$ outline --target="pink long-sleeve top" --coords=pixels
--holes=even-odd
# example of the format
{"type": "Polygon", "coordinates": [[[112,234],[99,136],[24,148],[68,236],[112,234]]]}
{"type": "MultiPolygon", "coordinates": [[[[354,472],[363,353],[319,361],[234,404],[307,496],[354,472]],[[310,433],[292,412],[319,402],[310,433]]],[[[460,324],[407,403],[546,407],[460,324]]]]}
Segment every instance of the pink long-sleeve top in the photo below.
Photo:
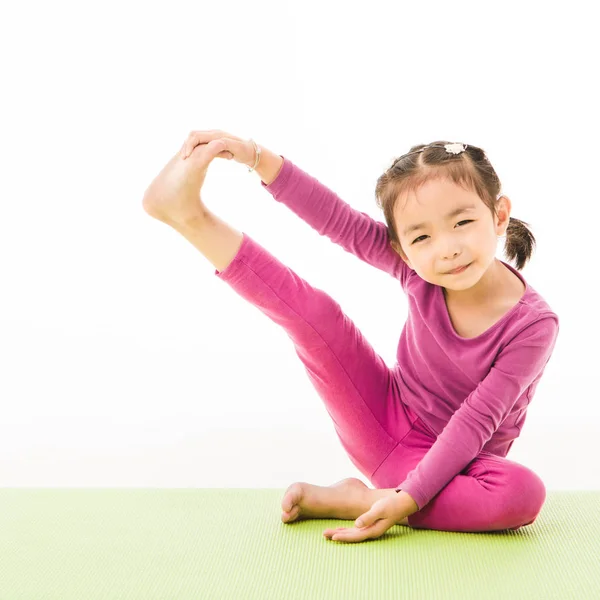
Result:
{"type": "Polygon", "coordinates": [[[524,424],[527,408],[554,348],[559,328],[559,319],[538,292],[528,285],[521,273],[503,261],[525,284],[526,290],[521,300],[498,321],[482,334],[471,339],[458,336],[451,323],[442,288],[426,281],[410,268],[390,246],[386,225],[353,208],[327,187],[282,156],[284,162],[276,178],[270,184],[260,183],[278,201],[284,204],[317,231],[360,259],[398,279],[408,299],[409,313],[399,339],[396,365],[402,399],[437,436],[436,441],[418,464],[397,487],[410,495],[421,509],[482,451],[505,457],[524,424]]]}

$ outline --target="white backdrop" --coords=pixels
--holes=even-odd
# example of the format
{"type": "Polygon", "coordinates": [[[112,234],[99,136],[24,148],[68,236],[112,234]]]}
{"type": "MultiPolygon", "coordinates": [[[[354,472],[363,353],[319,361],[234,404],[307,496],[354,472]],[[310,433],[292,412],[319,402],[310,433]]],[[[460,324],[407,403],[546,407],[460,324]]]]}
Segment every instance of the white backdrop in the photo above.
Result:
{"type": "MultiPolygon", "coordinates": [[[[529,222],[539,245],[523,274],[562,319],[558,343],[531,405],[525,426],[508,457],[537,471],[550,490],[598,488],[599,393],[597,383],[598,298],[598,126],[597,57],[600,49],[589,4],[444,2],[424,3],[373,2],[357,11],[347,3],[272,2],[54,3],[14,4],[7,10],[0,37],[3,65],[0,213],[0,486],[285,487],[297,479],[325,485],[353,475],[367,481],[344,454],[331,421],[285,333],[216,277],[212,265],[178,233],[143,212],[142,193],[192,130],[219,129],[248,138],[288,158],[335,191],[352,206],[383,222],[374,194],[375,181],[394,159],[416,144],[445,138],[483,147],[495,167],[512,202],[512,215],[529,222]]],[[[336,299],[391,367],[407,312],[407,302],[398,282],[323,238],[261,188],[259,177],[239,164],[219,159],[211,165],[202,196],[210,210],[252,237],[301,276],[336,299]]]]}

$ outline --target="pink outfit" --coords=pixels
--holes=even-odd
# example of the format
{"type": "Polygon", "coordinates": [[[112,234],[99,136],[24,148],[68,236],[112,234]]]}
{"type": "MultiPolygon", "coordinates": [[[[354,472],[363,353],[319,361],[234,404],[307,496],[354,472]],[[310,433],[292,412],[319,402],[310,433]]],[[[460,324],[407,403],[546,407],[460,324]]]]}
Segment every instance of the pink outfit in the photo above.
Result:
{"type": "Polygon", "coordinates": [[[246,234],[239,251],[224,271],[214,273],[286,331],[333,421],[338,436],[350,459],[375,487],[403,489],[413,497],[420,509],[408,518],[411,527],[455,531],[486,531],[512,529],[534,522],[547,496],[544,484],[532,470],[505,458],[524,424],[527,408],[554,348],[559,328],[558,317],[516,269],[502,261],[527,287],[521,300],[487,331],[474,338],[462,338],[452,327],[442,288],[425,281],[401,259],[390,246],[386,225],[351,207],[320,182],[283,157],[284,163],[276,179],[265,188],[318,232],[367,263],[397,278],[409,301],[409,315],[400,336],[396,364],[390,370],[334,299],[305,281],[246,234]]]}

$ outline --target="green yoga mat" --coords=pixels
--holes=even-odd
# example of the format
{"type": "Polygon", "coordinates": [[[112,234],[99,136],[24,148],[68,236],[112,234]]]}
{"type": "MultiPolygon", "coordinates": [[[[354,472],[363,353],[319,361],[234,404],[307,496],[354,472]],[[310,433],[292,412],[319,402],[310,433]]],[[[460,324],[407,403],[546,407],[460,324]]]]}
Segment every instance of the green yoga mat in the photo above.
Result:
{"type": "Polygon", "coordinates": [[[522,599],[533,600],[600,599],[600,491],[548,492],[546,502],[535,523],[515,531],[466,533],[420,530],[398,525],[376,540],[350,544],[326,540],[321,533],[327,528],[353,526],[351,521],[332,519],[312,519],[284,525],[280,519],[283,489],[23,489],[0,488],[0,600],[144,600],[357,599],[522,599]]]}

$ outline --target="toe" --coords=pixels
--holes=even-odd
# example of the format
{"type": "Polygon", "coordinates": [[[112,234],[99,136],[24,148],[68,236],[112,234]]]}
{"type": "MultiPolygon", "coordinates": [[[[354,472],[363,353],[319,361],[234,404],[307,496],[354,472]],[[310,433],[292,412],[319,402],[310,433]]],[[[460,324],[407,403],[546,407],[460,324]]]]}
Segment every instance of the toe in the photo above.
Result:
{"type": "Polygon", "coordinates": [[[291,512],[293,508],[296,504],[298,500],[297,495],[291,492],[287,492],[284,497],[281,504],[281,507],[284,512],[291,512]]]}
{"type": "Polygon", "coordinates": [[[300,503],[303,493],[302,486],[300,482],[295,482],[289,486],[284,495],[282,500],[281,507],[284,512],[291,512],[294,506],[300,503]]]}
{"type": "Polygon", "coordinates": [[[300,509],[298,506],[294,506],[291,510],[292,511],[284,511],[281,516],[281,520],[285,523],[294,521],[299,515],[300,511],[300,509]]]}

